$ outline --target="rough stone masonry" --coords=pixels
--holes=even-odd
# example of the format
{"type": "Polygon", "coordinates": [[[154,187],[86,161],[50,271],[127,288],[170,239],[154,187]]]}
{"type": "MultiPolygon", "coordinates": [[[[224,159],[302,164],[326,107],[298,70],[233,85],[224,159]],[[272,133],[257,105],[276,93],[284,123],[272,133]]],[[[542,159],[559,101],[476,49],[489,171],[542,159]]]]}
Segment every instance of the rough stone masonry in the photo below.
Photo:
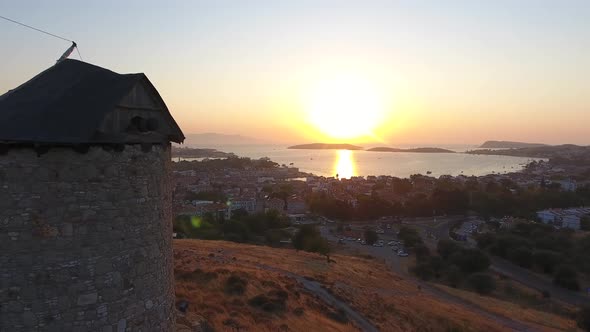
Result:
{"type": "Polygon", "coordinates": [[[169,143],[142,149],[140,145],[125,145],[122,151],[102,146],[92,146],[83,154],[71,148],[53,147],[41,155],[32,148],[13,148],[0,155],[0,331],[172,331],[174,324],[174,294],[170,212],[171,203],[169,194],[170,148],[169,143]]]}

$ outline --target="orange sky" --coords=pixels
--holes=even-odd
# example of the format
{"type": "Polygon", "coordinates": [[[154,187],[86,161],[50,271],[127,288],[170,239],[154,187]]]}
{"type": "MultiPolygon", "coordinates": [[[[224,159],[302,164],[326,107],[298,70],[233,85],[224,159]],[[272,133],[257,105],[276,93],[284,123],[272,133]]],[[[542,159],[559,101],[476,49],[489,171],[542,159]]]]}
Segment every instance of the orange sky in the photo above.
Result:
{"type": "MultiPolygon", "coordinates": [[[[2,14],[77,40],[85,61],[123,73],[144,71],[160,92],[185,133],[212,132],[243,135],[278,142],[344,141],[360,144],[368,138],[338,139],[326,135],[310,123],[309,108],[304,96],[314,84],[347,73],[352,73],[373,85],[384,103],[372,139],[384,144],[476,144],[489,139],[553,143],[590,144],[590,56],[590,1],[574,0],[563,2],[538,0],[477,2],[465,0],[447,2],[433,1],[284,2],[270,1],[233,2],[205,1],[194,2],[106,1],[87,3],[65,0],[61,2],[22,2],[0,5],[2,14]]],[[[68,47],[68,43],[1,21],[0,37],[7,52],[2,53],[0,91],[7,91],[45,69],[68,47]]],[[[345,117],[358,122],[368,111],[358,106],[357,115],[345,117]]]]}

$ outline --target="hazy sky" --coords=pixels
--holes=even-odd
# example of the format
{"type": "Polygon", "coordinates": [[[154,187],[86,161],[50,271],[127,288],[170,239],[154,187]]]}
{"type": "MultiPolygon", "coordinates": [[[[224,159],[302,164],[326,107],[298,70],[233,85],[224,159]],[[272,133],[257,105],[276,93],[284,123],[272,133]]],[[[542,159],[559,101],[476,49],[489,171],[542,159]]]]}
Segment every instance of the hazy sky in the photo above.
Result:
{"type": "MultiPolygon", "coordinates": [[[[543,1],[539,0],[483,1],[269,1],[18,1],[0,0],[0,14],[77,41],[83,60],[121,73],[145,72],[161,94],[184,132],[222,132],[290,142],[329,140],[308,124],[302,95],[317,82],[347,72],[374,83],[385,101],[384,119],[374,133],[384,142],[390,144],[477,143],[490,139],[518,140],[551,143],[590,143],[590,1],[543,1]]],[[[12,88],[52,65],[69,43],[0,20],[0,92],[12,88]]]]}

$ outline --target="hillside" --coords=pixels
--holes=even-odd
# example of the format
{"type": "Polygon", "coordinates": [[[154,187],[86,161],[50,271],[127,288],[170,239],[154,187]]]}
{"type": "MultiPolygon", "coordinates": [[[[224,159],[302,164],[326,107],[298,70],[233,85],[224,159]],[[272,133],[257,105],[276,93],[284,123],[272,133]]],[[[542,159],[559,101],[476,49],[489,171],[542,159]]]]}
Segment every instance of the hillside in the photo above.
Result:
{"type": "Polygon", "coordinates": [[[427,153],[455,153],[454,151],[446,149],[440,148],[427,147],[419,148],[414,148],[404,149],[398,148],[380,147],[377,147],[369,149],[366,151],[381,152],[404,152],[427,153]]]}
{"type": "Polygon", "coordinates": [[[317,143],[313,143],[311,144],[303,144],[299,145],[289,146],[288,149],[329,149],[350,150],[363,150],[363,148],[362,147],[349,144],[339,144],[317,143]]]}
{"type": "Polygon", "coordinates": [[[187,146],[204,147],[226,145],[245,145],[264,144],[269,143],[260,139],[246,136],[238,135],[232,135],[216,133],[193,133],[191,134],[187,134],[184,143],[187,146]]]}
{"type": "Polygon", "coordinates": [[[512,149],[521,148],[538,147],[547,146],[546,144],[534,143],[530,143],[510,141],[497,141],[491,140],[483,143],[479,148],[492,149],[512,149]]]}
{"type": "MultiPolygon", "coordinates": [[[[318,255],[286,249],[280,249],[218,241],[188,240],[174,240],[176,291],[177,302],[188,301],[188,313],[179,315],[178,322],[186,326],[192,325],[209,326],[218,331],[234,330],[247,331],[317,331],[320,326],[322,331],[451,331],[501,331],[510,330],[506,321],[538,331],[553,330],[535,323],[513,322],[519,317],[499,318],[493,314],[483,314],[453,297],[448,299],[420,289],[411,281],[395,275],[383,264],[375,259],[341,255],[330,256],[335,262],[327,263],[326,258],[318,255]]],[[[539,313],[539,323],[551,318],[539,313]]],[[[537,312],[527,309],[535,318],[537,312]]]]}

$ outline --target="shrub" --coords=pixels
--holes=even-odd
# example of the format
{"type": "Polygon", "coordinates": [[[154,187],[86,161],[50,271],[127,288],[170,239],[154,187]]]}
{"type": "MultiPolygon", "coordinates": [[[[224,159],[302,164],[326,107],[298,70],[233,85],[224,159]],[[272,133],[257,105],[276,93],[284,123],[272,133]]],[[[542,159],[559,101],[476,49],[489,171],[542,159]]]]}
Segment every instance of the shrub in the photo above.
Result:
{"type": "Polygon", "coordinates": [[[577,279],[577,274],[576,270],[572,267],[567,265],[563,265],[558,267],[554,275],[553,283],[561,287],[572,290],[577,291],[580,289],[579,283],[577,279]]]}
{"type": "Polygon", "coordinates": [[[532,264],[533,259],[533,255],[532,253],[528,248],[524,247],[517,247],[519,248],[512,249],[508,251],[508,258],[513,262],[520,266],[527,268],[529,268],[532,264]]]}
{"type": "Polygon", "coordinates": [[[226,281],[225,283],[224,290],[226,294],[231,295],[241,295],[245,293],[247,286],[247,280],[244,279],[236,275],[231,275],[226,281]]]}
{"type": "Polygon", "coordinates": [[[578,312],[577,317],[577,325],[581,328],[587,331],[590,331],[590,306],[583,308],[578,312]]]}
{"type": "Polygon", "coordinates": [[[490,251],[495,255],[506,258],[509,251],[519,247],[525,246],[526,247],[530,247],[529,241],[525,238],[516,235],[510,234],[503,234],[496,237],[494,244],[490,246],[490,251]]]}
{"type": "Polygon", "coordinates": [[[260,294],[248,300],[248,304],[253,307],[259,308],[266,312],[271,313],[280,313],[284,312],[287,308],[286,303],[288,296],[287,292],[280,290],[274,290],[264,294],[260,294]]]}
{"type": "Polygon", "coordinates": [[[476,239],[478,248],[483,249],[485,249],[489,247],[493,244],[495,240],[495,236],[491,233],[482,233],[484,234],[479,234],[475,237],[476,239]]]}
{"type": "Polygon", "coordinates": [[[405,227],[401,227],[398,236],[404,243],[404,246],[411,248],[415,247],[418,245],[423,243],[422,239],[417,230],[407,227],[403,226],[405,227]]]}
{"type": "Polygon", "coordinates": [[[542,269],[544,273],[553,273],[556,267],[559,263],[561,259],[559,254],[553,251],[545,250],[537,250],[533,255],[533,260],[535,265],[542,269]]]}
{"type": "Polygon", "coordinates": [[[446,278],[448,282],[451,286],[455,288],[459,286],[462,283],[463,279],[463,274],[458,266],[454,265],[452,265],[447,268],[446,273],[446,278]]]}
{"type": "Polygon", "coordinates": [[[329,313],[326,315],[331,319],[344,324],[347,324],[349,321],[348,317],[346,313],[343,309],[337,309],[339,310],[327,312],[329,313]]]}
{"type": "Polygon", "coordinates": [[[300,307],[299,307],[295,309],[294,309],[293,313],[297,316],[302,316],[304,313],[304,308],[300,307]]]}
{"type": "Polygon", "coordinates": [[[428,262],[434,273],[436,278],[440,278],[441,274],[444,269],[446,265],[446,264],[442,259],[440,256],[431,256],[428,262]]]}
{"type": "Polygon", "coordinates": [[[191,272],[189,272],[179,273],[177,278],[180,280],[187,280],[194,281],[200,284],[205,284],[214,279],[218,277],[216,272],[205,272],[198,268],[191,272]]]}
{"type": "Polygon", "coordinates": [[[365,240],[368,245],[372,245],[377,242],[378,238],[378,237],[377,233],[373,230],[366,230],[364,233],[365,240]]]}
{"type": "Polygon", "coordinates": [[[468,277],[467,281],[470,287],[471,287],[480,294],[489,294],[496,289],[496,285],[495,281],[492,276],[486,273],[474,273],[468,277]]]}
{"type": "Polygon", "coordinates": [[[449,257],[450,262],[458,266],[463,272],[467,274],[484,271],[488,268],[490,264],[490,260],[486,254],[480,250],[476,249],[462,249],[454,253],[449,257]]]}
{"type": "Polygon", "coordinates": [[[437,247],[437,251],[440,256],[445,259],[449,258],[452,254],[460,250],[462,248],[452,240],[444,239],[442,239],[438,242],[437,247]]]}
{"type": "Polygon", "coordinates": [[[326,239],[322,237],[320,233],[314,226],[310,225],[303,225],[295,235],[292,240],[293,245],[296,250],[302,250],[310,252],[316,252],[325,255],[329,258],[330,248],[329,244],[326,239]]]}
{"type": "Polygon", "coordinates": [[[421,243],[415,246],[413,251],[414,251],[415,254],[418,261],[420,261],[428,259],[430,256],[430,251],[428,247],[421,243]]]}
{"type": "Polygon", "coordinates": [[[433,278],[435,274],[435,273],[432,267],[429,263],[423,262],[419,262],[413,269],[414,274],[415,274],[421,279],[427,281],[433,278]]]}

